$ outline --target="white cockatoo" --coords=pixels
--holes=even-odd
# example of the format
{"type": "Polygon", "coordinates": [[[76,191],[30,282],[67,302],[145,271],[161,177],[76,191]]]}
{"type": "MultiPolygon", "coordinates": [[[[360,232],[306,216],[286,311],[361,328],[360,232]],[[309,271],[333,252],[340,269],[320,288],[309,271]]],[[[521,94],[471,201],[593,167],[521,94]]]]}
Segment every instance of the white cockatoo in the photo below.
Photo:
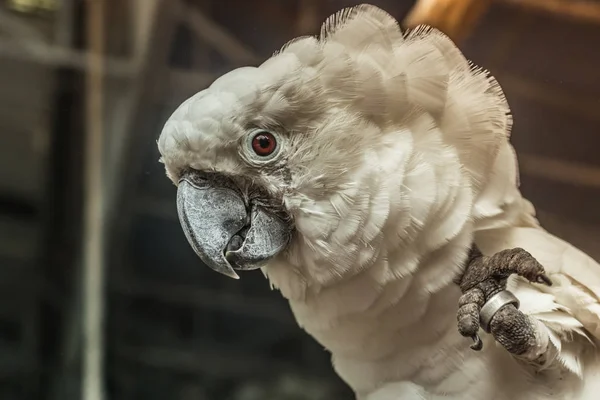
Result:
{"type": "Polygon", "coordinates": [[[319,37],[298,37],[258,67],[239,68],[220,77],[212,85],[184,102],[167,121],[157,143],[169,178],[177,185],[177,203],[180,220],[191,246],[208,267],[237,279],[236,270],[260,269],[288,301],[299,325],[331,352],[334,369],[362,400],[434,399],[489,400],[600,399],[600,364],[596,344],[600,336],[600,265],[584,253],[544,230],[537,222],[532,204],[523,198],[518,188],[518,166],[509,139],[511,124],[510,110],[498,83],[487,72],[470,64],[447,36],[426,26],[403,34],[395,18],[374,6],[364,5],[342,10],[325,21],[319,37]]]}

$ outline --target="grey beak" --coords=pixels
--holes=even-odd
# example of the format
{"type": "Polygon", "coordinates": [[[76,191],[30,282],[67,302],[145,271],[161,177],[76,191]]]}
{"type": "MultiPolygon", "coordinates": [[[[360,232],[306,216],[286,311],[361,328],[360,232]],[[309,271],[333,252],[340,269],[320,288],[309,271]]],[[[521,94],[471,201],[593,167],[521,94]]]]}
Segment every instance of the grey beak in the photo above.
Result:
{"type": "Polygon", "coordinates": [[[291,236],[291,228],[289,223],[260,206],[251,204],[247,205],[241,193],[231,183],[221,179],[202,179],[190,175],[182,177],[180,181],[177,194],[177,204],[179,219],[189,243],[203,262],[212,269],[227,276],[238,279],[239,277],[234,270],[253,270],[261,267],[270,259],[286,248],[291,236]]]}

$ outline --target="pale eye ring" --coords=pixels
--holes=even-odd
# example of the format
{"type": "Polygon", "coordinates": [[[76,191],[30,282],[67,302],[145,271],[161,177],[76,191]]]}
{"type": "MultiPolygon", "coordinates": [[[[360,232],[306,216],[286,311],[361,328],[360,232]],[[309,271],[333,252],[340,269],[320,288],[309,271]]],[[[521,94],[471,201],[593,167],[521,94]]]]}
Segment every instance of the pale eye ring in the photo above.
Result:
{"type": "Polygon", "coordinates": [[[273,158],[278,154],[280,147],[280,141],[277,134],[261,129],[257,129],[249,134],[247,137],[247,146],[253,158],[263,160],[265,161],[273,158]]]}

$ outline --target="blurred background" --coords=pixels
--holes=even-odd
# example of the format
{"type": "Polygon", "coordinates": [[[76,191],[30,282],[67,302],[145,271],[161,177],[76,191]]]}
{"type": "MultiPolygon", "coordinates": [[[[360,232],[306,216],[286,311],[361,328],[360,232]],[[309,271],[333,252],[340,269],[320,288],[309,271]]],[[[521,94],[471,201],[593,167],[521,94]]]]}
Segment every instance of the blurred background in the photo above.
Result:
{"type": "MultiPolygon", "coordinates": [[[[240,282],[231,280],[202,267],[186,240],[176,218],[175,191],[159,163],[156,142],[164,121],[183,100],[202,89],[221,74],[239,66],[257,64],[294,36],[317,33],[321,22],[332,13],[359,0],[0,0],[0,399],[109,400],[297,400],[352,399],[351,394],[331,370],[328,354],[296,326],[288,306],[259,273],[245,274],[240,282]]],[[[520,156],[523,191],[537,206],[544,225],[599,259],[600,201],[600,0],[370,0],[410,27],[423,22],[439,27],[457,41],[469,58],[492,71],[504,88],[515,115],[513,142],[520,156]]]]}

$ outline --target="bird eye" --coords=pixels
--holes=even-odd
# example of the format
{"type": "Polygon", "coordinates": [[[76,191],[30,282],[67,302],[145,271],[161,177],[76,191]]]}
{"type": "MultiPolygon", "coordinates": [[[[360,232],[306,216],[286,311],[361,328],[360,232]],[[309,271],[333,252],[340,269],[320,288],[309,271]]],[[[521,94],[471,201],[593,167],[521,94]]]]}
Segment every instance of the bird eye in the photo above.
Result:
{"type": "Polygon", "coordinates": [[[264,131],[259,131],[253,135],[251,141],[251,145],[253,152],[257,155],[261,157],[267,157],[273,154],[277,149],[278,145],[276,137],[272,134],[268,132],[264,131]]]}

